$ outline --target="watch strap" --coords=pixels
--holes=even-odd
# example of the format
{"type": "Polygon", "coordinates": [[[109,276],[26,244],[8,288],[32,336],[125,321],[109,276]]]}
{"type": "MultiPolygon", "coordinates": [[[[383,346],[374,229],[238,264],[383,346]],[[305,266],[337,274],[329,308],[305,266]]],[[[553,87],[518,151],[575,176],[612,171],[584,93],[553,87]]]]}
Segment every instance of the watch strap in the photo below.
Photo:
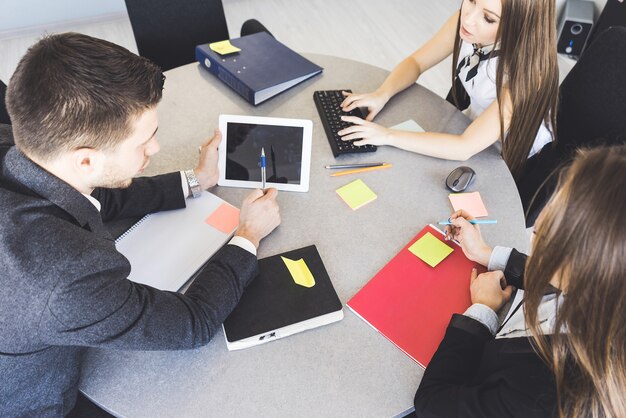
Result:
{"type": "Polygon", "coordinates": [[[195,198],[199,197],[202,193],[202,189],[193,170],[186,170],[184,171],[187,181],[187,183],[191,192],[193,198],[195,198]]]}

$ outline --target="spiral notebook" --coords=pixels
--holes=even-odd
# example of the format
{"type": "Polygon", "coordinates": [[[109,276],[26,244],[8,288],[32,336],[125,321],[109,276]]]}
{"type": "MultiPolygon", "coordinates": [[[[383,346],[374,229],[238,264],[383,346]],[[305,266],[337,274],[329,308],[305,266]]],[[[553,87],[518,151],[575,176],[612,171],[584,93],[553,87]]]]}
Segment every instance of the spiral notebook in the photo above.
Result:
{"type": "Polygon", "coordinates": [[[239,217],[239,210],[213,194],[205,192],[199,198],[188,199],[186,208],[149,214],[136,223],[116,240],[116,249],[130,261],[131,272],[128,278],[134,282],[148,285],[162,290],[177,291],[227,242],[237,228],[239,217]]]}

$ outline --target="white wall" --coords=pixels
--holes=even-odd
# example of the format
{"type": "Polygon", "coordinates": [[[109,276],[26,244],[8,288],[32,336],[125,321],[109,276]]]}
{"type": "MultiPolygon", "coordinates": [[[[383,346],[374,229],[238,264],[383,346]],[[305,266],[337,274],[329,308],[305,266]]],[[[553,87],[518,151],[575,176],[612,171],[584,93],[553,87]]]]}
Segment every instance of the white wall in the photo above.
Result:
{"type": "MultiPolygon", "coordinates": [[[[595,18],[597,19],[600,13],[605,5],[607,1],[608,0],[592,0],[595,4],[595,18]]],[[[556,0],[557,14],[560,15],[560,11],[561,12],[566,0],[556,0]]]]}
{"type": "Polygon", "coordinates": [[[127,12],[123,0],[0,0],[0,33],[15,32],[22,31],[29,28],[44,28],[50,25],[56,25],[68,22],[88,21],[104,16],[121,15],[127,12]]]}
{"type": "MultiPolygon", "coordinates": [[[[28,31],[29,28],[39,31],[47,27],[67,23],[77,23],[81,21],[90,21],[104,16],[123,15],[126,11],[124,0],[0,0],[0,35],[28,31]]],[[[593,0],[596,5],[596,18],[605,5],[607,0],[593,0]]],[[[566,0],[556,0],[557,10],[560,12],[566,0]]],[[[226,3],[230,0],[222,0],[226,3]]],[[[393,0],[389,3],[393,5],[393,0]]]]}

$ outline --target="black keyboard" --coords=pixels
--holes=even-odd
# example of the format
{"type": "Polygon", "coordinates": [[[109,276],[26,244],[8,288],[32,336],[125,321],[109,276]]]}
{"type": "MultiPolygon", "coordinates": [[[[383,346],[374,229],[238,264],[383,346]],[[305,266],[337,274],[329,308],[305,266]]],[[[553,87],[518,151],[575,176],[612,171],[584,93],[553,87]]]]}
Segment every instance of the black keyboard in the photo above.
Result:
{"type": "MultiPolygon", "coordinates": [[[[352,153],[372,152],[376,151],[377,147],[373,145],[355,146],[352,141],[343,141],[337,132],[351,125],[351,124],[341,120],[341,116],[348,115],[364,118],[360,109],[356,108],[349,112],[344,112],[340,106],[344,99],[341,90],[329,90],[325,91],[315,91],[313,97],[330,145],[334,156],[336,157],[341,154],[352,153]]],[[[343,90],[347,92],[351,92],[351,90],[343,90]]]]}

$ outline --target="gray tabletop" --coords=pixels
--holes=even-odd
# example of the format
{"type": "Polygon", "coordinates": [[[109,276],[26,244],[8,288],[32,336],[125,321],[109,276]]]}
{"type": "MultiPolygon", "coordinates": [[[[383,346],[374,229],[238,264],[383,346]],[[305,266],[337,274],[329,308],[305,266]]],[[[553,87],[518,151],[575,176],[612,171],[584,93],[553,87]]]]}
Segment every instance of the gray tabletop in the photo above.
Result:
{"type": "MultiPolygon", "coordinates": [[[[213,132],[220,113],[310,119],[314,122],[310,189],[309,193],[281,192],[278,198],[283,224],[260,244],[259,258],[315,243],[341,300],[344,304],[425,225],[447,217],[452,211],[443,179],[460,163],[425,157],[389,147],[380,147],[376,153],[333,157],[311,95],[316,90],[349,88],[357,92],[373,91],[389,72],[359,62],[321,55],[306,56],[324,68],[324,72],[259,106],[251,106],[196,63],[168,71],[163,100],[159,108],[161,152],[153,158],[147,174],[154,174],[196,166],[197,146],[213,132]],[[378,199],[354,212],[334,193],[337,188],[359,177],[378,195],[378,199]],[[323,165],[341,162],[385,161],[394,164],[391,169],[332,178],[323,165]]],[[[85,360],[80,390],[114,414],[131,417],[178,416],[198,417],[205,416],[335,416],[381,417],[398,415],[409,409],[424,370],[344,306],[345,318],[340,322],[244,350],[228,352],[221,332],[206,347],[189,351],[167,352],[137,352],[90,349],[85,360]]],[[[495,147],[491,147],[463,164],[473,167],[478,177],[468,191],[480,191],[491,218],[498,219],[498,224],[481,228],[488,242],[528,249],[521,203],[513,179],[495,147]]],[[[436,94],[416,84],[391,100],[376,121],[388,127],[411,118],[430,131],[461,133],[470,121],[436,94]]],[[[212,191],[237,207],[250,190],[218,187],[212,191]]]]}

